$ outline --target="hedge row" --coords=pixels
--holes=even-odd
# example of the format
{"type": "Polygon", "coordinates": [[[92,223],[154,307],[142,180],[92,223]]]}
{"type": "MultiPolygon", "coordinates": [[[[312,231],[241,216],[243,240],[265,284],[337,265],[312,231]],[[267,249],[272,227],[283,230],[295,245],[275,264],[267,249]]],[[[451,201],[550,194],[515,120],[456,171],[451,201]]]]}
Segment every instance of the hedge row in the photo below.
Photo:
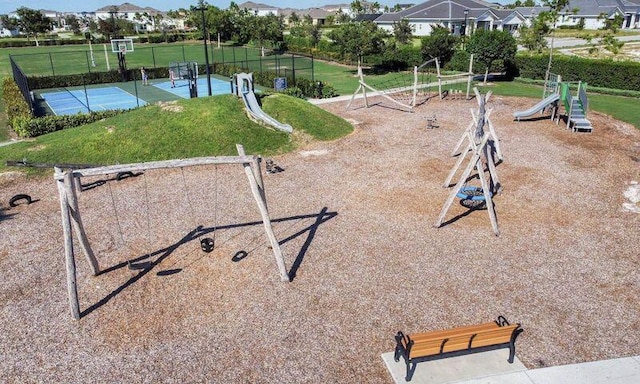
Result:
{"type": "MultiPolygon", "coordinates": [[[[640,63],[628,61],[616,61],[609,59],[598,60],[581,58],[573,56],[559,56],[554,56],[551,68],[551,72],[562,76],[563,81],[580,81],[585,82],[594,87],[640,91],[640,63]]],[[[517,55],[515,62],[519,77],[535,79],[544,79],[548,64],[549,57],[544,55],[517,55]]]]}
{"type": "MultiPolygon", "coordinates": [[[[139,35],[133,37],[134,43],[166,43],[179,42],[196,39],[198,35],[193,33],[165,33],[167,34],[139,35]]],[[[59,39],[39,39],[37,43],[41,46],[79,45],[87,43],[87,40],[83,38],[59,39]]],[[[25,47],[32,47],[36,45],[35,40],[17,39],[0,39],[0,48],[25,47]]],[[[109,43],[109,39],[102,37],[97,37],[92,40],[92,42],[98,44],[109,43]]]]}
{"type": "Polygon", "coordinates": [[[91,123],[105,118],[112,117],[124,112],[124,110],[105,110],[107,111],[92,112],[88,114],[65,115],[55,116],[48,116],[37,118],[33,118],[23,121],[17,126],[13,127],[17,134],[23,137],[34,137],[57,131],[64,129],[75,127],[91,123]]]}
{"type": "Polygon", "coordinates": [[[33,116],[29,105],[25,100],[21,91],[16,82],[11,78],[4,78],[2,85],[2,95],[5,108],[7,115],[9,125],[15,130],[15,127],[20,126],[26,121],[31,120],[33,116]]]}

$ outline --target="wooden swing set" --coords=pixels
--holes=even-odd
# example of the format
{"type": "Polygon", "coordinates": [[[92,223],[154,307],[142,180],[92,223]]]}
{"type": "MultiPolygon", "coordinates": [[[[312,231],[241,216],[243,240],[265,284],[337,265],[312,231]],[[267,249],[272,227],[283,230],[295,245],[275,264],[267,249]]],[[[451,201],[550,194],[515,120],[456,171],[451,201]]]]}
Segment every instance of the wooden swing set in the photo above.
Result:
{"type": "Polygon", "coordinates": [[[502,191],[496,168],[496,161],[494,157],[494,153],[501,162],[503,158],[497,136],[490,119],[491,111],[486,109],[486,104],[491,95],[491,91],[482,96],[476,87],[474,91],[478,105],[478,115],[471,109],[472,121],[465,131],[452,152],[452,156],[459,155],[458,159],[445,180],[444,187],[449,187],[452,181],[468,154],[470,154],[466,168],[460,175],[458,181],[445,202],[436,223],[435,227],[441,226],[448,211],[456,198],[460,199],[461,204],[470,209],[477,209],[482,206],[486,206],[493,230],[496,236],[500,234],[492,196],[502,191]],[[481,186],[467,186],[468,181],[477,177],[480,181],[481,186]],[[458,152],[465,142],[467,143],[463,150],[458,152]],[[472,176],[474,169],[478,174],[472,176]],[[488,172],[488,177],[485,173],[485,168],[488,172]]]}
{"type": "MultiPolygon", "coordinates": [[[[290,281],[279,243],[274,233],[269,214],[259,158],[254,155],[246,155],[242,145],[237,144],[238,156],[225,156],[184,159],[107,166],[91,168],[63,170],[59,167],[55,167],[54,178],[57,184],[60,201],[63,232],[68,294],[72,316],[76,319],[80,319],[80,309],[76,276],[76,266],[73,239],[74,234],[94,276],[98,275],[102,270],[93,251],[82,222],[77,195],[82,177],[101,176],[115,174],[131,174],[150,170],[169,169],[182,169],[186,167],[208,165],[242,165],[248,180],[251,191],[260,212],[265,231],[275,258],[278,270],[283,281],[290,281]]],[[[201,242],[202,251],[209,252],[213,245],[213,239],[203,238],[201,242]]],[[[193,233],[199,237],[202,228],[196,228],[193,233]]]]}

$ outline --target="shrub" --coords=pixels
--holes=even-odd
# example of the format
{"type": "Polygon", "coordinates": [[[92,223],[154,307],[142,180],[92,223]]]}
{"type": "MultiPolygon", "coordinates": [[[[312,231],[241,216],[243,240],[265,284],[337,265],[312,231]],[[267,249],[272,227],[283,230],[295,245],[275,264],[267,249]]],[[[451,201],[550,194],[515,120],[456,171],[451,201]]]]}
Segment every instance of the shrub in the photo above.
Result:
{"type": "Polygon", "coordinates": [[[124,112],[124,110],[108,110],[106,111],[92,112],[88,114],[64,115],[58,116],[47,116],[39,118],[32,118],[21,122],[19,135],[25,137],[34,137],[61,130],[63,129],[75,127],[91,123],[99,120],[117,115],[124,112]]]}
{"type": "MultiPolygon", "coordinates": [[[[586,82],[593,87],[598,87],[640,91],[640,63],[628,61],[616,61],[609,59],[603,59],[599,60],[582,58],[573,56],[558,56],[553,57],[551,72],[562,75],[563,81],[581,81],[586,82]]],[[[515,60],[520,76],[533,79],[544,79],[548,63],[548,55],[518,55],[515,60]]]]}
{"type": "Polygon", "coordinates": [[[286,89],[285,89],[283,93],[287,95],[303,99],[305,99],[305,96],[300,88],[296,87],[290,87],[286,89]]]}
{"type": "Polygon", "coordinates": [[[2,83],[3,91],[3,100],[9,124],[15,132],[22,136],[21,131],[26,121],[30,120],[33,116],[30,107],[23,97],[23,95],[18,86],[12,78],[5,78],[2,83]]]}

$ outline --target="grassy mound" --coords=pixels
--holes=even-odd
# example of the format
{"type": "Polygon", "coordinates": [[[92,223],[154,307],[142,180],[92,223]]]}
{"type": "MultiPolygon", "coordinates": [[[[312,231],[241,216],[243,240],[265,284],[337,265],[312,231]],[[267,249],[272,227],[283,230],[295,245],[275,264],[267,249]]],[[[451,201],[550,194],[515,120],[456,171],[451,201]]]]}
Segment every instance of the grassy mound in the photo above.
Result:
{"type": "MultiPolygon", "coordinates": [[[[68,129],[41,136],[31,141],[0,147],[0,167],[4,167],[4,160],[23,160],[38,163],[116,164],[205,156],[236,155],[235,143],[243,144],[247,153],[269,155],[295,150],[298,144],[295,137],[260,125],[250,120],[245,113],[243,103],[231,94],[146,106],[118,116],[77,128],[68,129]]],[[[332,140],[350,133],[353,127],[345,121],[303,100],[283,95],[275,95],[262,99],[265,111],[284,123],[292,125],[295,131],[317,140],[332,140]]]]}

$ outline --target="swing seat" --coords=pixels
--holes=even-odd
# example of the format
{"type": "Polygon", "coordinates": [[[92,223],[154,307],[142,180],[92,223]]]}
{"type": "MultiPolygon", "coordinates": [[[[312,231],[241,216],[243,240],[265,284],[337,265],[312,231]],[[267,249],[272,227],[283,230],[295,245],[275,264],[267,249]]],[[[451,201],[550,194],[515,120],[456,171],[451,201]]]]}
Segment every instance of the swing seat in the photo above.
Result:
{"type": "Polygon", "coordinates": [[[201,246],[201,248],[204,252],[209,253],[213,251],[214,249],[214,240],[211,238],[204,238],[200,240],[201,246]]]}
{"type": "Polygon", "coordinates": [[[481,201],[485,201],[484,191],[481,187],[467,186],[460,189],[456,196],[462,200],[481,201]]]}

